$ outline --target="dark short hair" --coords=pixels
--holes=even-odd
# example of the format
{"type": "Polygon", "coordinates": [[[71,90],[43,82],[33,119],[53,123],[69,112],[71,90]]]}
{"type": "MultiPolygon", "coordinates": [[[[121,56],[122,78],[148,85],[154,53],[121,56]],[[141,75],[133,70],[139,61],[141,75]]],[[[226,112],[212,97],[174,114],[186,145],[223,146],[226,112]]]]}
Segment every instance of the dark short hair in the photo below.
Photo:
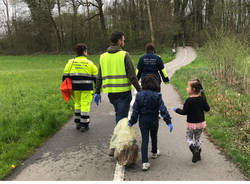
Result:
{"type": "Polygon", "coordinates": [[[76,50],[78,56],[82,56],[84,51],[88,49],[87,48],[86,44],[82,43],[78,43],[76,46],[75,50],[76,50]]]}
{"type": "Polygon", "coordinates": [[[153,74],[148,74],[142,79],[141,86],[142,84],[142,89],[145,90],[150,90],[160,92],[160,85],[157,77],[153,74]]]}
{"type": "Polygon", "coordinates": [[[147,43],[145,48],[147,53],[150,52],[155,52],[155,45],[152,43],[147,43]]]}
{"type": "Polygon", "coordinates": [[[123,35],[124,37],[124,33],[122,32],[114,32],[111,34],[111,38],[110,39],[112,43],[116,44],[118,41],[119,40],[123,39],[122,38],[123,35]]]}

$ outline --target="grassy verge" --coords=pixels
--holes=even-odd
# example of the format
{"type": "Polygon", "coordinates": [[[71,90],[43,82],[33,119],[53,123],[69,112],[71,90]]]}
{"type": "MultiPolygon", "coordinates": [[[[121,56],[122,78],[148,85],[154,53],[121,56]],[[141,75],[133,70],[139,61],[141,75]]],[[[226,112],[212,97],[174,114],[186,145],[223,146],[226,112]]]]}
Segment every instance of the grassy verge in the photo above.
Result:
{"type": "Polygon", "coordinates": [[[216,144],[222,148],[226,153],[242,170],[246,176],[250,179],[250,143],[249,145],[250,137],[250,124],[249,120],[250,114],[250,106],[249,108],[250,94],[243,94],[238,92],[233,88],[222,83],[214,77],[211,73],[211,66],[204,55],[202,51],[200,51],[197,58],[194,62],[189,65],[182,68],[175,73],[171,80],[182,97],[183,101],[188,97],[186,92],[186,88],[188,79],[197,78],[201,79],[207,95],[208,101],[211,107],[211,111],[206,115],[207,127],[206,131],[216,144]]]}
{"type": "MultiPolygon", "coordinates": [[[[0,112],[0,180],[9,173],[12,171],[12,165],[16,166],[40,145],[51,135],[57,131],[64,124],[73,113],[73,102],[65,103],[59,89],[64,67],[69,58],[73,58],[71,55],[57,56],[39,55],[41,56],[0,56],[0,112]]],[[[95,63],[98,64],[100,56],[94,55],[87,57],[95,63]]],[[[162,57],[164,61],[169,61],[173,57],[163,53],[162,57]]],[[[131,55],[135,65],[141,55],[131,55]]]]}

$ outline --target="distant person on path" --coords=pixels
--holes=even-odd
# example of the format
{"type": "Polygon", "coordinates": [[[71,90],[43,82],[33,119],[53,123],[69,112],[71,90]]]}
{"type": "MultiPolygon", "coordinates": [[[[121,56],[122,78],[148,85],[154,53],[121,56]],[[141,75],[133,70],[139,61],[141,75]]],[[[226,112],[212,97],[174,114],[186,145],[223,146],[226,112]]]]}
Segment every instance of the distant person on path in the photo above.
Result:
{"type": "Polygon", "coordinates": [[[159,83],[160,85],[161,81],[161,77],[162,79],[162,80],[166,85],[169,81],[169,79],[165,69],[164,64],[161,58],[155,54],[155,47],[153,43],[149,43],[147,44],[146,45],[146,54],[141,57],[140,58],[137,67],[137,76],[138,80],[143,79],[148,74],[153,74],[156,76],[159,83]]]}
{"type": "Polygon", "coordinates": [[[72,82],[72,98],[74,102],[74,106],[75,112],[74,121],[76,124],[76,129],[80,129],[82,131],[88,130],[89,128],[90,118],[89,114],[94,92],[93,91],[93,83],[96,83],[96,77],[98,73],[98,72],[97,68],[93,62],[87,59],[87,46],[83,43],[79,43],[76,47],[77,56],[73,59],[70,59],[66,65],[64,70],[63,81],[67,78],[70,78],[72,82]]]}
{"type": "Polygon", "coordinates": [[[160,92],[158,92],[160,87],[158,80],[154,74],[148,74],[143,78],[142,83],[142,92],[137,93],[135,101],[133,105],[133,112],[130,120],[128,124],[130,127],[137,122],[139,116],[139,125],[141,133],[142,141],[141,147],[142,161],[142,170],[146,171],[150,168],[150,164],[148,161],[148,153],[149,133],[151,137],[152,149],[152,158],[155,159],[160,156],[160,152],[157,146],[157,136],[158,132],[159,122],[158,115],[159,117],[159,111],[164,120],[169,127],[170,132],[172,132],[173,127],[171,122],[171,118],[164,103],[160,92]]]}
{"type": "MultiPolygon", "coordinates": [[[[125,41],[124,33],[120,32],[113,32],[111,36],[111,40],[112,44],[105,53],[100,56],[100,60],[99,71],[97,79],[96,89],[96,93],[94,97],[94,101],[97,105],[101,102],[101,98],[100,94],[102,89],[102,93],[108,93],[108,97],[110,102],[114,107],[116,115],[116,123],[123,118],[128,117],[128,114],[132,98],[131,91],[132,87],[131,83],[135,87],[137,91],[142,90],[138,82],[132,60],[127,52],[123,51],[121,47],[124,47],[124,39],[125,41]]],[[[109,155],[114,156],[114,149],[111,149],[109,155]]]]}
{"type": "Polygon", "coordinates": [[[176,53],[176,49],[174,48],[172,48],[172,54],[174,57],[176,53]]]}
{"type": "Polygon", "coordinates": [[[186,139],[190,149],[193,155],[192,162],[196,162],[201,160],[201,140],[200,138],[204,128],[206,127],[206,123],[204,113],[204,111],[209,112],[210,108],[207,102],[204,90],[203,89],[202,85],[199,79],[194,79],[196,80],[189,80],[187,86],[187,92],[189,96],[190,97],[186,100],[184,104],[183,109],[178,108],[174,108],[175,112],[181,115],[187,115],[187,119],[186,128],[187,128],[186,135],[186,139]]]}

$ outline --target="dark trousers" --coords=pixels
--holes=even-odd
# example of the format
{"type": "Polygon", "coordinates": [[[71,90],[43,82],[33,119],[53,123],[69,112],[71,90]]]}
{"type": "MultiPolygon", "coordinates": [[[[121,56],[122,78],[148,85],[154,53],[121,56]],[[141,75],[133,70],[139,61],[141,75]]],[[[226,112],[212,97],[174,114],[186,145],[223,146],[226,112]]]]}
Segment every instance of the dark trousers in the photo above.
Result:
{"type": "Polygon", "coordinates": [[[157,153],[157,138],[159,123],[157,122],[147,122],[149,123],[143,122],[145,123],[140,123],[139,127],[140,127],[141,134],[142,138],[141,150],[142,158],[142,163],[144,163],[148,162],[148,150],[149,136],[149,132],[151,137],[152,148],[151,152],[153,153],[157,153]]]}
{"type": "Polygon", "coordinates": [[[114,106],[115,111],[116,115],[116,125],[121,119],[129,117],[128,116],[128,114],[130,107],[130,103],[132,99],[131,91],[127,91],[129,92],[119,93],[109,93],[108,95],[110,103],[114,106]]]}

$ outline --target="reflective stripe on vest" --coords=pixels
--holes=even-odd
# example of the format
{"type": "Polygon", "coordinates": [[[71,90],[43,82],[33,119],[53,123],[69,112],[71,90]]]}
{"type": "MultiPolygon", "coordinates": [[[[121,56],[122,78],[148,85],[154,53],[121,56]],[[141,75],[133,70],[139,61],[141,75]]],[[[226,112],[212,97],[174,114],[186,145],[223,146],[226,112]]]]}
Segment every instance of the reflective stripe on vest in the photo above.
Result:
{"type": "Polygon", "coordinates": [[[124,61],[126,53],[125,51],[119,51],[115,53],[109,53],[107,52],[101,55],[100,60],[101,69],[102,75],[102,91],[105,93],[111,93],[124,92],[128,91],[132,89],[132,87],[126,75],[125,65],[124,61]]]}
{"type": "Polygon", "coordinates": [[[66,77],[70,76],[70,77],[74,76],[87,77],[92,78],[96,78],[97,76],[98,75],[94,75],[83,73],[64,73],[63,75],[66,77]]]}
{"type": "Polygon", "coordinates": [[[91,84],[94,82],[91,80],[72,80],[72,84],[91,84]]]}

